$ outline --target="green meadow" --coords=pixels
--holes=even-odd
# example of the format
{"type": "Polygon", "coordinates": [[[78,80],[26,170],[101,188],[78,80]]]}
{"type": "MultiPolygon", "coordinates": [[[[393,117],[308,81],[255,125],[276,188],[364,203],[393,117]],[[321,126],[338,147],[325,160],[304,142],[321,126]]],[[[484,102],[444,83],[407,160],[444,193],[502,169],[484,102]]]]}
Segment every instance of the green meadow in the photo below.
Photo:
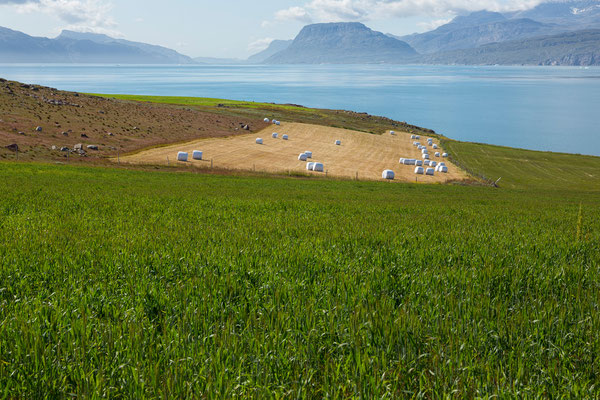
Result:
{"type": "MultiPolygon", "coordinates": [[[[489,177],[504,176],[499,186],[426,185],[252,176],[222,176],[191,173],[0,162],[0,397],[9,398],[492,398],[596,398],[600,396],[600,191],[597,178],[550,185],[536,174],[521,175],[510,168],[512,160],[503,160],[501,148],[452,143],[449,150],[457,160],[489,177]]],[[[580,168],[597,175],[598,158],[580,168]]],[[[539,163],[551,155],[536,153],[539,163]]]]}

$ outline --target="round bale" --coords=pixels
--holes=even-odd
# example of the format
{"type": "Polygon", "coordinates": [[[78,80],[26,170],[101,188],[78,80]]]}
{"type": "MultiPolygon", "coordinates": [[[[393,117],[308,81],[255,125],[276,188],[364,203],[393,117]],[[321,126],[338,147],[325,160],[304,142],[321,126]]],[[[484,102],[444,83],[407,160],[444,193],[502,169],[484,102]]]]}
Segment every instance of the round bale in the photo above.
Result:
{"type": "Polygon", "coordinates": [[[391,170],[384,170],[382,174],[382,178],[384,179],[393,180],[395,177],[395,173],[391,170]]]}

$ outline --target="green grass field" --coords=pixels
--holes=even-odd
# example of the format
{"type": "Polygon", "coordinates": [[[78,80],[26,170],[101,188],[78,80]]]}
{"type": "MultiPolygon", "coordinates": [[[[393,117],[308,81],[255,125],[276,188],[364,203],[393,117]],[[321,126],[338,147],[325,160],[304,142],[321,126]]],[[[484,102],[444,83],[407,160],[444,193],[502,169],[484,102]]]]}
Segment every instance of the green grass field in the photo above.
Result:
{"type": "Polygon", "coordinates": [[[214,176],[190,173],[136,171],[53,165],[0,163],[0,392],[3,398],[484,398],[598,398],[600,375],[600,204],[597,184],[547,185],[517,181],[518,173],[505,174],[498,148],[493,164],[485,164],[476,147],[461,145],[451,149],[459,160],[480,166],[483,174],[494,177],[498,169],[518,189],[447,185],[420,185],[259,177],[214,176]]]}
{"type": "Polygon", "coordinates": [[[502,178],[499,183],[500,187],[511,188],[531,189],[586,190],[600,191],[600,157],[596,157],[562,153],[541,152],[490,145],[449,140],[444,140],[444,146],[451,155],[453,161],[478,177],[483,177],[492,181],[502,178]]]}

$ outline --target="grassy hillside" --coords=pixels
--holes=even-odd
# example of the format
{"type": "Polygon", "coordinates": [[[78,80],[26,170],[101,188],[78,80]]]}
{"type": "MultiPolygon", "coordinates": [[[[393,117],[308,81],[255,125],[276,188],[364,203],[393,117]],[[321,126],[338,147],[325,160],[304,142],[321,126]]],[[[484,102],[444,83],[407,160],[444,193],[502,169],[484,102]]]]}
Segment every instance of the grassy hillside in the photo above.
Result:
{"type": "Polygon", "coordinates": [[[499,187],[508,188],[553,189],[588,190],[600,191],[600,157],[586,156],[571,154],[534,151],[482,144],[444,140],[443,145],[451,155],[453,161],[474,175],[492,181],[502,178],[499,183],[499,187]]]}
{"type": "Polygon", "coordinates": [[[149,172],[67,166],[1,163],[0,172],[0,385],[5,398],[67,397],[204,398],[441,397],[558,397],[566,393],[576,398],[597,398],[600,373],[600,321],[597,317],[600,286],[600,208],[597,192],[542,189],[531,191],[477,187],[214,176],[187,173],[149,172]]]}
{"type": "Polygon", "coordinates": [[[372,133],[379,134],[391,129],[408,132],[427,135],[433,135],[434,131],[384,117],[374,116],[368,114],[344,110],[314,109],[292,104],[280,104],[240,101],[221,99],[193,97],[157,96],[98,94],[101,96],[120,100],[191,107],[198,110],[230,116],[260,119],[265,117],[278,119],[284,121],[293,122],[310,123],[356,130],[372,133]]]}

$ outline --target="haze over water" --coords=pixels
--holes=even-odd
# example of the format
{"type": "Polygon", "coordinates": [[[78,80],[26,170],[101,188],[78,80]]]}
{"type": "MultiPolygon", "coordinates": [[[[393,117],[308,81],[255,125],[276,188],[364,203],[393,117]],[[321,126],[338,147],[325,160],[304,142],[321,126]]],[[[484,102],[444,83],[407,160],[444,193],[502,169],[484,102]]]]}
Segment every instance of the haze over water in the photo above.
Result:
{"type": "Polygon", "coordinates": [[[344,109],[384,116],[432,129],[454,139],[549,151],[600,155],[600,68],[558,67],[477,67],[365,65],[239,66],[141,66],[85,65],[14,65],[0,64],[0,77],[80,92],[210,97],[252,101],[299,104],[311,107],[344,109]]]}

